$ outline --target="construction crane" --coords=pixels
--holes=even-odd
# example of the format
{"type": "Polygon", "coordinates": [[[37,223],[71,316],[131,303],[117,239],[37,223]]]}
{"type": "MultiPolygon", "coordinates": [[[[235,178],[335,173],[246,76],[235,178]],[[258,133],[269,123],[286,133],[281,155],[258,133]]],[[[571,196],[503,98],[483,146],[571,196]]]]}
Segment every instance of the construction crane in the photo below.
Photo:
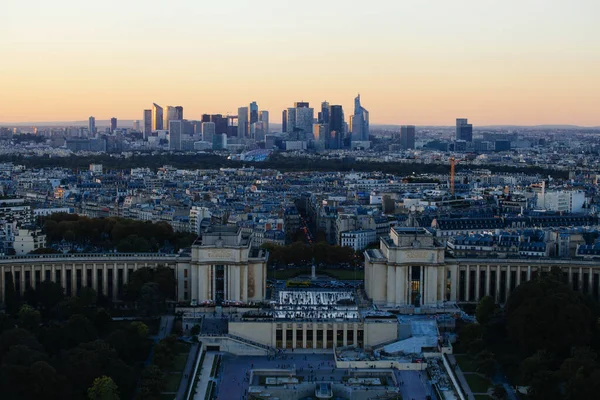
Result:
{"type": "Polygon", "coordinates": [[[450,193],[452,197],[453,198],[454,198],[455,190],[455,159],[453,155],[449,160],[450,162],[450,193]]]}

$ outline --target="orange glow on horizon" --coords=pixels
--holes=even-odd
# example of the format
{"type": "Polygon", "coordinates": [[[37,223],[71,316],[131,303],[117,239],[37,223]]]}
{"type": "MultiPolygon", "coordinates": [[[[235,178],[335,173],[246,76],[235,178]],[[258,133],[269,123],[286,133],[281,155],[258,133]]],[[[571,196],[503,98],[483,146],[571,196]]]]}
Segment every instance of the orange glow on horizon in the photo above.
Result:
{"type": "Polygon", "coordinates": [[[600,14],[600,2],[583,0],[571,4],[557,0],[545,0],[543,9],[520,1],[476,2],[467,0],[403,2],[382,0],[371,9],[352,10],[337,0],[325,3],[309,0],[291,18],[289,6],[273,0],[258,1],[252,9],[247,2],[233,0],[224,5],[207,5],[185,0],[176,3],[131,0],[125,3],[108,0],[102,5],[91,5],[71,0],[59,0],[49,3],[40,1],[33,9],[14,1],[6,5],[9,24],[0,25],[0,48],[0,123],[86,120],[91,114],[99,120],[112,118],[142,120],[142,112],[154,102],[161,105],[183,105],[186,119],[199,119],[203,113],[236,114],[237,108],[256,100],[261,110],[269,110],[272,123],[279,123],[281,111],[303,98],[318,110],[322,101],[343,105],[347,119],[352,112],[353,97],[360,92],[363,106],[369,110],[372,124],[453,125],[456,117],[467,117],[476,125],[506,124],[511,125],[568,124],[600,127],[600,48],[597,44],[600,28],[592,16],[600,14]],[[334,17],[340,24],[330,24],[334,17]]]}

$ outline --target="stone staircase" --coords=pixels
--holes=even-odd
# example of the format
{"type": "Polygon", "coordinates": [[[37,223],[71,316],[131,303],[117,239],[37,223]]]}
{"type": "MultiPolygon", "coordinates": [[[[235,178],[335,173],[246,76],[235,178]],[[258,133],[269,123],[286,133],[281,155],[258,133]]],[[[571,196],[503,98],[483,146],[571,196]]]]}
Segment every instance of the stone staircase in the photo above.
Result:
{"type": "Polygon", "coordinates": [[[217,341],[220,339],[226,339],[231,340],[256,348],[263,350],[269,355],[273,355],[276,354],[276,349],[270,346],[267,346],[263,344],[234,335],[230,334],[216,334],[210,335],[200,335],[199,338],[208,345],[212,345],[209,343],[212,341],[217,341]]]}

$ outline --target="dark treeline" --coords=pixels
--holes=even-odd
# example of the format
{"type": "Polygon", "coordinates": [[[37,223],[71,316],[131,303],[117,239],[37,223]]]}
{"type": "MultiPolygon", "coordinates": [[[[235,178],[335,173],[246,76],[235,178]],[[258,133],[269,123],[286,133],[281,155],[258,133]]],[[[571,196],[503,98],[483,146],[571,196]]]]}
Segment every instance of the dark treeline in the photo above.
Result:
{"type": "Polygon", "coordinates": [[[154,223],[150,222],[119,218],[90,218],[74,214],[56,213],[44,218],[42,222],[43,230],[46,235],[49,244],[56,244],[62,241],[75,244],[84,249],[88,246],[93,252],[97,249],[108,250],[116,250],[120,252],[156,252],[160,250],[167,250],[176,251],[182,248],[190,246],[195,238],[192,234],[174,232],[171,226],[165,222],[154,223]]]}
{"type": "MultiPolygon", "coordinates": [[[[0,162],[11,162],[31,168],[56,167],[70,168],[74,170],[81,169],[87,169],[91,163],[101,163],[106,169],[115,170],[127,170],[132,168],[147,167],[155,170],[165,165],[171,165],[177,168],[188,169],[217,169],[223,167],[239,168],[245,166],[252,166],[265,169],[276,169],[282,171],[352,171],[369,172],[378,171],[401,176],[405,175],[433,173],[438,174],[449,174],[449,166],[445,164],[429,164],[356,162],[349,159],[317,159],[286,157],[276,154],[264,162],[243,162],[232,160],[228,160],[224,157],[214,154],[165,154],[156,155],[146,154],[133,156],[126,158],[102,154],[90,156],[79,156],[61,157],[6,155],[0,156],[0,162]]],[[[568,171],[560,171],[531,166],[525,167],[519,167],[492,165],[480,165],[476,167],[460,164],[456,166],[457,171],[473,169],[487,169],[494,173],[518,173],[550,175],[556,178],[568,178],[568,171]]]]}
{"type": "Polygon", "coordinates": [[[600,353],[600,309],[598,303],[588,295],[575,291],[567,284],[562,282],[562,275],[559,269],[554,269],[551,273],[520,285],[514,290],[503,310],[495,304],[491,297],[483,297],[476,309],[477,324],[464,325],[459,333],[460,350],[469,354],[478,372],[491,377],[496,374],[496,363],[500,364],[512,383],[529,387],[527,399],[534,400],[577,399],[596,398],[600,390],[600,363],[598,357],[600,353]]]}
{"type": "Polygon", "coordinates": [[[146,366],[152,344],[150,326],[156,327],[158,321],[152,318],[164,310],[165,300],[174,298],[175,280],[173,272],[170,268],[160,267],[155,270],[143,268],[133,273],[125,291],[131,301],[130,306],[136,306],[144,316],[150,317],[144,321],[113,321],[111,317],[111,303],[105,296],[99,295],[91,288],[81,288],[77,296],[66,298],[60,284],[49,281],[43,282],[34,289],[28,288],[21,298],[15,293],[11,275],[7,275],[6,290],[6,313],[0,313],[0,391],[2,399],[10,400],[39,399],[116,399],[158,399],[165,385],[164,372],[173,363],[174,337],[166,338],[158,348],[152,364],[146,366]]]}

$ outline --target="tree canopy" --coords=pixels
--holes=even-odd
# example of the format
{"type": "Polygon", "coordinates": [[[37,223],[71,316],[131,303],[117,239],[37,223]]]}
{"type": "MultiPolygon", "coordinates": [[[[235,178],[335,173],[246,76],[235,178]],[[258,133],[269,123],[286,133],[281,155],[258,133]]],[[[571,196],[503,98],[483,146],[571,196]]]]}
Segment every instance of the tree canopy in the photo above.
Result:
{"type": "MultiPolygon", "coordinates": [[[[177,168],[192,169],[199,169],[238,168],[254,164],[257,168],[274,169],[281,171],[356,171],[367,172],[378,171],[400,175],[407,175],[426,173],[448,173],[448,166],[442,163],[436,164],[428,164],[360,161],[344,159],[307,158],[301,157],[287,157],[280,154],[275,154],[265,161],[256,163],[245,161],[230,160],[216,154],[164,154],[134,154],[128,157],[111,156],[110,154],[102,154],[86,156],[73,155],[69,157],[27,156],[8,154],[0,156],[0,162],[11,162],[31,168],[58,167],[77,169],[87,169],[90,164],[101,164],[106,168],[116,170],[128,170],[132,168],[147,167],[155,170],[165,165],[171,165],[177,168]]],[[[487,169],[493,172],[500,172],[538,174],[545,176],[550,175],[557,178],[568,178],[568,171],[562,171],[533,166],[520,167],[490,164],[492,165],[479,165],[475,168],[487,169]]],[[[459,164],[456,170],[463,170],[476,167],[459,164]]]]}
{"type": "Polygon", "coordinates": [[[509,336],[518,346],[523,355],[530,355],[540,350],[544,350],[565,357],[573,347],[584,346],[590,343],[598,318],[596,312],[589,306],[581,293],[573,291],[569,286],[551,277],[545,277],[539,279],[523,283],[511,294],[506,305],[506,311],[508,323],[507,327],[509,336]]]}
{"type": "Polygon", "coordinates": [[[90,218],[73,214],[56,213],[43,218],[43,229],[49,244],[57,244],[63,241],[77,245],[84,249],[89,247],[92,251],[103,250],[116,250],[120,252],[156,252],[162,249],[169,249],[174,250],[191,245],[196,236],[185,233],[174,232],[172,227],[166,222],[162,221],[155,223],[148,221],[141,221],[122,218],[90,218]]]}
{"type": "Polygon", "coordinates": [[[113,322],[108,310],[98,307],[98,297],[92,289],[81,290],[80,296],[63,299],[63,288],[59,285],[48,282],[40,285],[27,296],[28,304],[16,299],[15,306],[19,308],[12,313],[0,314],[0,397],[4,400],[43,399],[72,399],[76,400],[133,398],[135,389],[141,376],[141,365],[147,360],[151,343],[148,326],[140,321],[129,322],[123,321],[113,322]]]}
{"type": "Polygon", "coordinates": [[[573,291],[570,286],[560,281],[560,272],[555,270],[550,273],[521,284],[512,293],[502,312],[495,306],[491,298],[482,298],[476,310],[478,323],[464,326],[459,333],[461,346],[471,355],[478,371],[489,376],[495,372],[495,360],[501,364],[504,370],[516,384],[529,386],[528,399],[533,400],[574,399],[595,398],[600,388],[600,364],[597,359],[600,348],[600,330],[598,304],[587,295],[573,291]]]}
{"type": "Polygon", "coordinates": [[[114,381],[109,376],[103,376],[95,379],[91,387],[87,391],[89,400],[120,400],[118,388],[114,381]]]}

